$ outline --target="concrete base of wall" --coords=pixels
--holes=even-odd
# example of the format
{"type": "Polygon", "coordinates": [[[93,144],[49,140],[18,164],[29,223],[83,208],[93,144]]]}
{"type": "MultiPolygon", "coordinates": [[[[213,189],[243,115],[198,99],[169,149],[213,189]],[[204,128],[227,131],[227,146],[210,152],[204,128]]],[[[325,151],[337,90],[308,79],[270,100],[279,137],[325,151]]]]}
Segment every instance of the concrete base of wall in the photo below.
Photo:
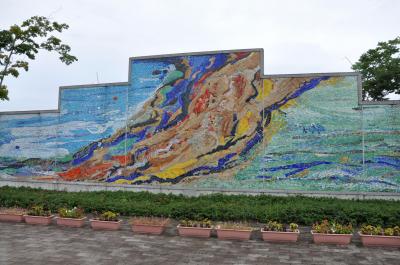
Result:
{"type": "Polygon", "coordinates": [[[278,190],[230,190],[208,189],[193,189],[181,187],[165,186],[158,186],[142,185],[138,186],[132,185],[123,185],[99,183],[79,182],[65,182],[59,181],[55,182],[41,181],[17,180],[4,180],[0,179],[0,186],[21,187],[39,188],[49,190],[54,190],[71,192],[88,191],[129,191],[136,192],[145,191],[153,193],[180,194],[188,196],[194,196],[205,195],[214,193],[218,193],[230,195],[258,195],[289,196],[325,197],[332,197],[344,199],[356,199],[365,200],[369,199],[388,200],[400,200],[400,193],[368,192],[332,192],[310,191],[278,190]]]}

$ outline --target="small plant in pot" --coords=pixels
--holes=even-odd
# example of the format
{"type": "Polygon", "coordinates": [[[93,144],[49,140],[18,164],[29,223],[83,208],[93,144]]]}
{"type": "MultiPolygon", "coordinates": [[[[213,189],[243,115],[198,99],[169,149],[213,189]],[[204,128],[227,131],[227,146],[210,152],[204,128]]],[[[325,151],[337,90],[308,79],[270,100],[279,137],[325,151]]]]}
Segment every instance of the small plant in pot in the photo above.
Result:
{"type": "Polygon", "coordinates": [[[163,233],[165,229],[169,222],[169,218],[157,217],[136,217],[132,218],[131,223],[132,231],[137,233],[152,234],[159,235],[163,233]]]}
{"type": "Polygon", "coordinates": [[[287,226],[275,221],[269,221],[261,230],[263,240],[265,241],[276,242],[295,242],[298,240],[299,234],[298,225],[295,223],[291,223],[287,226]]]}
{"type": "Polygon", "coordinates": [[[24,221],[24,217],[23,217],[26,213],[27,212],[26,209],[21,208],[17,207],[12,207],[14,208],[0,208],[0,221],[13,222],[22,222],[24,221]]]}
{"type": "Polygon", "coordinates": [[[60,216],[56,218],[57,225],[63,226],[74,227],[81,227],[84,225],[86,217],[85,218],[84,210],[80,208],[75,207],[71,209],[65,208],[60,208],[58,211],[59,215],[60,216]]]}
{"type": "Polygon", "coordinates": [[[346,245],[350,243],[353,233],[353,228],[351,224],[345,225],[334,222],[329,222],[328,220],[324,220],[320,223],[316,222],[318,223],[313,224],[311,234],[312,234],[314,243],[322,243],[342,245],[346,245]]]}
{"type": "Polygon", "coordinates": [[[40,205],[35,205],[28,209],[26,216],[25,214],[24,217],[25,223],[32,224],[50,225],[54,216],[55,215],[52,215],[50,210],[45,209],[44,206],[40,205]]]}
{"type": "Polygon", "coordinates": [[[118,230],[120,227],[122,220],[119,219],[119,214],[111,211],[105,211],[100,214],[95,213],[96,218],[90,219],[90,222],[92,229],[97,230],[118,230]]]}
{"type": "Polygon", "coordinates": [[[180,236],[191,237],[198,237],[207,238],[211,236],[211,232],[213,228],[212,223],[210,220],[206,219],[199,221],[185,219],[180,221],[178,227],[177,225],[178,232],[180,236]]]}
{"type": "Polygon", "coordinates": [[[217,233],[217,237],[220,239],[227,240],[248,240],[250,239],[253,228],[247,223],[237,222],[239,223],[231,222],[226,222],[224,223],[220,223],[216,228],[217,233]]]}
{"type": "Polygon", "coordinates": [[[360,230],[359,233],[361,241],[364,246],[383,246],[400,247],[400,226],[391,227],[383,228],[381,226],[363,225],[360,230]]]}

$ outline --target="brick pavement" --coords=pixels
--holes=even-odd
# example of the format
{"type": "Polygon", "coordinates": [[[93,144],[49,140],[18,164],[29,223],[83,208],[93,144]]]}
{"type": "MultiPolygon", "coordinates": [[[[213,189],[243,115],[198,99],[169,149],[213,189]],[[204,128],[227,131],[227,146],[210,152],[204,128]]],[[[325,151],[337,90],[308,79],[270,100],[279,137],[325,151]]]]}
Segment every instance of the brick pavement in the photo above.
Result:
{"type": "Polygon", "coordinates": [[[176,230],[171,226],[163,236],[140,235],[132,233],[126,221],[120,231],[92,231],[88,224],[82,228],[63,228],[55,225],[47,226],[27,225],[29,224],[0,223],[0,265],[19,264],[66,264],[70,265],[81,264],[160,264],[164,265],[175,264],[216,264],[220,265],[229,264],[325,264],[329,265],[350,264],[371,264],[400,265],[400,248],[382,248],[378,247],[370,248],[362,247],[358,238],[356,236],[350,246],[339,246],[317,245],[313,244],[309,232],[309,228],[302,228],[299,242],[294,244],[281,244],[262,242],[259,233],[254,233],[250,241],[243,242],[218,240],[215,236],[210,239],[182,238],[176,235],[176,230]]]}

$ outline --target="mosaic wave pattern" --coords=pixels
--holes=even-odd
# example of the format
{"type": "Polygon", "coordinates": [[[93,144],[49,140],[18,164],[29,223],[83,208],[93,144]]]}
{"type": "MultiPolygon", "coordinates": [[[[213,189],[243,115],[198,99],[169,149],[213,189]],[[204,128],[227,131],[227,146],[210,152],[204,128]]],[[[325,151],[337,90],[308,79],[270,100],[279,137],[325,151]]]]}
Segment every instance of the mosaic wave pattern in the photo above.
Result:
{"type": "Polygon", "coordinates": [[[129,83],[104,84],[62,88],[60,94],[60,111],[45,113],[22,113],[0,114],[0,178],[57,181],[89,181],[136,185],[172,185],[196,188],[239,189],[278,189],[332,191],[377,191],[400,192],[400,129],[399,106],[357,106],[357,75],[309,75],[290,77],[263,77],[260,50],[231,52],[139,58],[130,61],[129,83]]]}

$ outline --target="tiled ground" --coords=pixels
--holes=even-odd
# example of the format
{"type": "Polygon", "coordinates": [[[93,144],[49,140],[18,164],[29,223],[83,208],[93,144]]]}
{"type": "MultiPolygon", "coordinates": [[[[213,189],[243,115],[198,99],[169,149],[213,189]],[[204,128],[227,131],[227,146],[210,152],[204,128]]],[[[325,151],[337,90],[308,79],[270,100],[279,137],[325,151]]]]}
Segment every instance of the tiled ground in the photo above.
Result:
{"type": "Polygon", "coordinates": [[[214,237],[210,239],[182,238],[177,236],[174,228],[170,228],[164,236],[152,236],[133,234],[126,221],[121,231],[92,231],[87,224],[84,228],[62,228],[55,225],[47,226],[6,223],[0,223],[0,264],[66,264],[70,265],[79,264],[160,264],[164,265],[173,264],[272,264],[381,264],[400,264],[400,248],[365,248],[360,245],[359,239],[355,237],[352,244],[348,246],[337,246],[317,245],[313,244],[307,228],[303,228],[299,243],[293,244],[274,244],[261,241],[259,233],[254,233],[252,240],[246,242],[228,241],[220,241],[214,237]]]}

